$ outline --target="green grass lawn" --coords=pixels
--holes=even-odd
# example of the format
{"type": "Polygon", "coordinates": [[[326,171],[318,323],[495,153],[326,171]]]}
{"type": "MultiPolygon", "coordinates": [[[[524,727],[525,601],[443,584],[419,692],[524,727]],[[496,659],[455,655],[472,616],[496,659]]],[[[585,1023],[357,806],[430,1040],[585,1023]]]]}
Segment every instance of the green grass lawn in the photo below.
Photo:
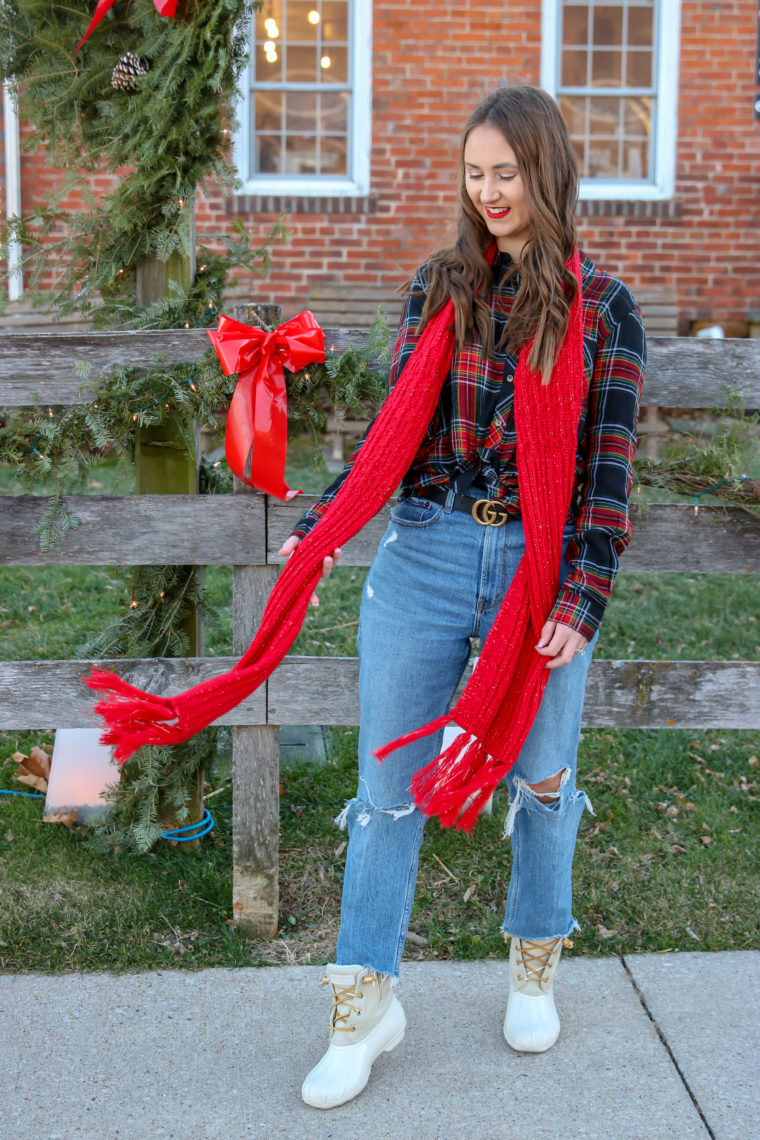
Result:
{"type": "MultiPolygon", "coordinates": [[[[42,822],[41,801],[0,795],[0,970],[118,969],[324,961],[333,955],[346,841],[332,821],[355,786],[356,730],[335,728],[326,764],[304,763],[284,769],[281,808],[281,936],[270,942],[246,942],[231,926],[231,794],[224,782],[226,760],[208,778],[211,790],[224,789],[209,801],[217,826],[196,852],[163,844],[146,856],[95,849],[83,835],[42,822]]],[[[671,949],[743,949],[758,945],[758,877],[760,854],[758,803],[759,732],[622,731],[586,730],[581,743],[579,784],[589,793],[597,815],[584,815],[576,856],[575,911],[583,929],[576,939],[576,952],[598,954],[671,949]]],[[[760,586],[749,576],[626,575],[620,575],[596,654],[608,658],[759,659],[760,586]]],[[[501,839],[507,796],[499,794],[493,812],[468,836],[429,825],[407,953],[410,958],[477,958],[507,954],[499,932],[510,864],[510,847],[501,839]]],[[[79,657],[88,638],[128,605],[127,573],[119,568],[0,568],[0,660],[79,657]]],[[[321,607],[310,612],[293,652],[353,656],[363,571],[341,566],[320,589],[321,607]]],[[[206,631],[209,654],[231,653],[230,569],[208,568],[206,585],[220,620],[206,631]]],[[[0,788],[19,789],[3,759],[53,736],[49,733],[0,733],[0,788]]],[[[288,477],[292,485],[314,490],[326,477],[309,472],[308,458],[288,477]]],[[[96,469],[91,490],[122,490],[113,471],[96,469]]],[[[13,493],[6,472],[0,489],[13,493]]]]}

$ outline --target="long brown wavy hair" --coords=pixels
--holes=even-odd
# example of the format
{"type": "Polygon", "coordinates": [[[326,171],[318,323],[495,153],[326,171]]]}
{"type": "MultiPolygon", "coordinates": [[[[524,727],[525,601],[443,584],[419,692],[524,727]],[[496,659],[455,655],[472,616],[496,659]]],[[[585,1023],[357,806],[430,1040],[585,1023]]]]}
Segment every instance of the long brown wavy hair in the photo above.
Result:
{"type": "Polygon", "coordinates": [[[496,91],[484,99],[472,113],[462,135],[459,165],[459,204],[455,245],[437,251],[427,263],[431,277],[418,331],[451,298],[454,305],[456,342],[459,347],[478,340],[488,355],[494,350],[489,304],[493,278],[485,253],[493,239],[466,191],[463,148],[471,131],[484,123],[497,128],[515,152],[530,212],[531,232],[512,274],[520,273],[520,284],[510,313],[507,332],[498,348],[516,354],[532,336],[534,340],[528,363],[548,381],[566,328],[570,305],[577,289],[575,278],[565,265],[576,244],[575,213],[578,191],[578,169],[565,124],[555,101],[542,89],[526,86],[509,86],[496,91]]]}

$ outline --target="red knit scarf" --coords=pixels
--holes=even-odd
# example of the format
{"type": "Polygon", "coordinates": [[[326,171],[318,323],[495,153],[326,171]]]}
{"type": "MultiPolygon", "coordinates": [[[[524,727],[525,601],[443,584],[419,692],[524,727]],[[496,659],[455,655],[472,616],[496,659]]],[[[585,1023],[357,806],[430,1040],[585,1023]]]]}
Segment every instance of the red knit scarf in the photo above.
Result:
{"type": "MultiPolygon", "coordinates": [[[[578,251],[567,263],[579,283],[570,311],[567,330],[548,385],[527,364],[531,343],[523,346],[514,378],[514,410],[517,439],[517,469],[526,551],[484,646],[477,669],[451,713],[378,750],[378,758],[453,721],[471,736],[460,735],[451,747],[413,778],[412,795],[423,813],[439,816],[443,825],[470,829],[494,787],[514,763],[535,718],[549,674],[543,657],[533,648],[557,598],[563,531],[572,496],[578,425],[584,389],[582,315],[578,251]]],[[[318,523],[288,559],[270,595],[258,631],[246,653],[231,671],[195,686],[172,698],[160,698],[128,684],[111,671],[95,667],[84,681],[91,689],[111,695],[94,707],[106,724],[101,740],[114,747],[114,757],[122,763],[142,744],[169,745],[185,741],[242,701],[271,675],[297,637],[321,574],[323,558],[354,536],[386,503],[412,463],[434,412],[454,352],[453,307],[451,301],[428,323],[402,373],[382,407],[342,487],[318,523]]]]}

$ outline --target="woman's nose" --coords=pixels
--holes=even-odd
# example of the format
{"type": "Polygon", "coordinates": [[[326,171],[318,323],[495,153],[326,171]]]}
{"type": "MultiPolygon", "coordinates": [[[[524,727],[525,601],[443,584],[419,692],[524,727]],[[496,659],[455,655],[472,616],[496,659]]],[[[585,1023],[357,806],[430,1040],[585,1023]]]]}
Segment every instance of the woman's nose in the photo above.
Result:
{"type": "Polygon", "coordinates": [[[483,184],[481,190],[481,200],[484,202],[494,201],[498,198],[499,194],[498,188],[495,182],[488,179],[489,178],[484,178],[483,184]]]}

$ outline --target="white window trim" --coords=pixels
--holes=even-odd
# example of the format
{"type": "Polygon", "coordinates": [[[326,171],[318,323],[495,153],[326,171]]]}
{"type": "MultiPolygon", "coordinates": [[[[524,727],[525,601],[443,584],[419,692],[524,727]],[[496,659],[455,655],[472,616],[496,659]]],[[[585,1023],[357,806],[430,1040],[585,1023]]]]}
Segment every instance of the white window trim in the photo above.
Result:
{"type": "MultiPolygon", "coordinates": [[[[663,200],[672,198],[675,188],[678,94],[678,77],[680,50],[680,0],[660,0],[656,60],[657,112],[652,140],[655,150],[654,181],[635,181],[582,178],[580,184],[580,200],[663,200]]],[[[560,42],[559,35],[561,0],[543,0],[542,15],[541,86],[556,98],[558,86],[560,42]]]]}
{"type": "MultiPolygon", "coordinates": [[[[242,181],[235,193],[243,195],[279,195],[313,197],[344,196],[366,196],[370,187],[371,109],[372,17],[372,0],[348,0],[352,7],[352,29],[349,54],[353,86],[352,112],[349,124],[350,151],[352,158],[352,168],[349,177],[328,178],[317,175],[258,176],[242,181]]],[[[249,73],[247,69],[242,80],[245,89],[240,92],[236,108],[236,116],[239,126],[233,141],[234,162],[239,173],[250,169],[251,108],[249,73]]]]}

